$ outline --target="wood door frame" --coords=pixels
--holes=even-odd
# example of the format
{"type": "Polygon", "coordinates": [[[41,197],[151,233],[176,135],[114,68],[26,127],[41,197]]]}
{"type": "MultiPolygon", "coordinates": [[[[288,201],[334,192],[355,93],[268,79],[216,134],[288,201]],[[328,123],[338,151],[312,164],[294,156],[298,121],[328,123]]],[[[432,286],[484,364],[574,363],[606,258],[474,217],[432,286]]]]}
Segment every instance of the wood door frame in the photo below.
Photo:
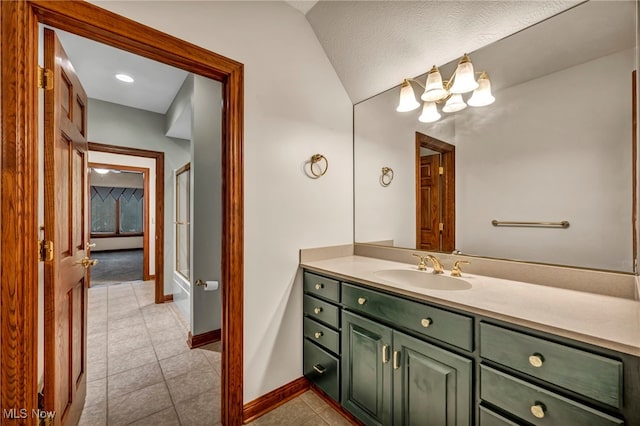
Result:
{"type": "MultiPolygon", "coordinates": [[[[165,303],[164,290],[164,220],[165,202],[164,198],[165,192],[165,182],[164,171],[165,165],[164,156],[164,152],[134,148],[92,142],[88,142],[88,147],[89,151],[148,158],[154,159],[156,172],[155,189],[156,206],[155,211],[156,222],[155,229],[155,292],[154,300],[156,304],[165,303]]],[[[148,269],[144,277],[148,277],[148,269]]],[[[148,248],[148,242],[145,243],[148,248]]]]}
{"type": "Polygon", "coordinates": [[[420,148],[424,147],[440,153],[442,158],[441,165],[444,169],[443,178],[441,182],[442,186],[442,191],[441,210],[443,213],[442,222],[445,224],[442,233],[442,251],[451,251],[455,249],[455,146],[448,143],[416,131],[415,144],[416,184],[416,247],[420,247],[420,235],[421,223],[420,219],[422,208],[420,200],[421,199],[420,180],[421,173],[420,160],[420,148]]]}
{"type": "MultiPolygon", "coordinates": [[[[222,357],[222,422],[226,425],[238,425],[243,423],[243,138],[243,68],[242,64],[98,7],[81,1],[60,2],[39,0],[0,2],[0,123],[2,146],[0,153],[0,329],[0,406],[4,408],[24,408],[30,411],[37,408],[38,265],[36,256],[38,245],[38,91],[37,87],[38,29],[39,22],[210,78],[223,82],[222,153],[222,203],[223,207],[222,230],[222,292],[222,335],[224,346],[222,357]]],[[[36,418],[19,422],[35,424],[36,418]]]]}
{"type": "MultiPolygon", "coordinates": [[[[111,170],[120,170],[138,172],[143,173],[143,195],[144,199],[143,210],[143,279],[145,281],[152,279],[149,273],[149,226],[150,222],[149,217],[150,212],[149,199],[149,181],[150,169],[143,167],[126,166],[104,163],[88,162],[88,168],[101,168],[111,170]]],[[[89,234],[89,239],[94,238],[114,238],[114,236],[108,235],[91,237],[91,227],[90,225],[89,234]]],[[[89,213],[91,219],[91,194],[89,194],[89,201],[88,205],[89,213]]],[[[155,214],[158,215],[158,201],[156,195],[156,205],[155,214]]],[[[126,234],[123,236],[115,236],[115,238],[126,238],[126,234]]],[[[155,256],[158,256],[158,249],[156,246],[155,256]]],[[[116,227],[120,224],[116,219],[116,227]]],[[[156,222],[156,233],[158,229],[157,221],[156,222]]],[[[90,191],[91,185],[91,181],[88,186],[90,191]]],[[[157,177],[157,166],[155,170],[157,177]]],[[[89,286],[92,284],[89,279],[89,286]]],[[[157,266],[157,257],[156,259],[156,268],[157,266]]],[[[90,224],[93,221],[90,219],[90,224]]]]}

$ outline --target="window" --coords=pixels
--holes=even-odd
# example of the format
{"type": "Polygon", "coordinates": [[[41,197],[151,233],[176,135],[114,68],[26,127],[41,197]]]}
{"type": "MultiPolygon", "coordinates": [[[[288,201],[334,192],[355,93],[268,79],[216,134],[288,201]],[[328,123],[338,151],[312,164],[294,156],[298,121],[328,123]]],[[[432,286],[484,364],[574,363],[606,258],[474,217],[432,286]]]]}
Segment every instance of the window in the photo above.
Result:
{"type": "Polygon", "coordinates": [[[141,188],[126,188],[91,186],[91,237],[108,236],[138,236],[143,234],[144,230],[144,190],[141,188]]]}

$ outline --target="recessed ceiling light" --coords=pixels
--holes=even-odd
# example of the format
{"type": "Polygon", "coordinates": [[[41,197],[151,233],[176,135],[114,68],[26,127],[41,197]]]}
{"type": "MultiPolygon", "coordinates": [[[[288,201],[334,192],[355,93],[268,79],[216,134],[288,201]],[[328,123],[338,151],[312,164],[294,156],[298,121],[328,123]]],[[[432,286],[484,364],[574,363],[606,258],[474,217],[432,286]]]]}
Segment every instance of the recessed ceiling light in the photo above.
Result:
{"type": "Polygon", "coordinates": [[[134,81],[134,79],[130,76],[126,74],[116,74],[115,77],[119,80],[128,83],[133,83],[134,81]]]}

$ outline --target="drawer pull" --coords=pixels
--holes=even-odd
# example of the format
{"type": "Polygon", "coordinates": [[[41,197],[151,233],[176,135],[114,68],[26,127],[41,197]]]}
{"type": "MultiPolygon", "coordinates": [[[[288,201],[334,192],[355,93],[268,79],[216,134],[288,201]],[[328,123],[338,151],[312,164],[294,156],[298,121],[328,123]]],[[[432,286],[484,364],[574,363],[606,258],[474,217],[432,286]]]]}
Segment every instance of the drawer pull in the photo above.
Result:
{"type": "Polygon", "coordinates": [[[535,353],[528,358],[530,364],[534,367],[538,368],[542,366],[544,361],[544,357],[541,354],[535,353]]]}
{"type": "Polygon", "coordinates": [[[400,351],[395,351],[393,355],[393,368],[396,369],[400,368],[400,351]]]}
{"type": "Polygon", "coordinates": [[[357,299],[358,304],[360,305],[364,305],[366,303],[367,299],[363,297],[361,297],[357,299]]]}
{"type": "Polygon", "coordinates": [[[313,310],[315,314],[319,314],[324,310],[320,307],[315,307],[314,310],[313,310]]]}
{"type": "Polygon", "coordinates": [[[546,408],[541,402],[535,402],[535,404],[530,408],[531,412],[536,418],[540,418],[540,419],[544,418],[545,414],[546,408]]]}
{"type": "Polygon", "coordinates": [[[326,373],[326,368],[319,364],[315,364],[317,365],[313,365],[313,369],[319,374],[322,375],[326,373]]]}
{"type": "Polygon", "coordinates": [[[315,284],[315,289],[318,290],[322,289],[324,286],[324,285],[320,283],[316,283],[318,284],[315,284]]]}
{"type": "Polygon", "coordinates": [[[421,320],[421,324],[424,328],[428,328],[429,327],[433,324],[433,320],[430,318],[426,318],[421,320]]]}
{"type": "Polygon", "coordinates": [[[317,339],[321,338],[323,335],[323,333],[321,332],[315,332],[314,337],[317,339]]]}
{"type": "Polygon", "coordinates": [[[389,349],[390,349],[389,345],[383,345],[382,350],[382,360],[383,364],[385,364],[389,362],[389,349]]]}

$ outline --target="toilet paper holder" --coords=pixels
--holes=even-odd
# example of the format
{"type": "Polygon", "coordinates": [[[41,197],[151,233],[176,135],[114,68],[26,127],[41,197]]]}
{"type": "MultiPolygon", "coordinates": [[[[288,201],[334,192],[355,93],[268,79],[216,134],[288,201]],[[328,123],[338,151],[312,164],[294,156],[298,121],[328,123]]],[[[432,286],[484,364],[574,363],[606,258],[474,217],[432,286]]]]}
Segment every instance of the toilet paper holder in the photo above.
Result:
{"type": "Polygon", "coordinates": [[[203,287],[205,291],[213,291],[217,290],[219,286],[219,282],[217,281],[207,281],[199,279],[198,278],[195,282],[195,286],[203,287]]]}

